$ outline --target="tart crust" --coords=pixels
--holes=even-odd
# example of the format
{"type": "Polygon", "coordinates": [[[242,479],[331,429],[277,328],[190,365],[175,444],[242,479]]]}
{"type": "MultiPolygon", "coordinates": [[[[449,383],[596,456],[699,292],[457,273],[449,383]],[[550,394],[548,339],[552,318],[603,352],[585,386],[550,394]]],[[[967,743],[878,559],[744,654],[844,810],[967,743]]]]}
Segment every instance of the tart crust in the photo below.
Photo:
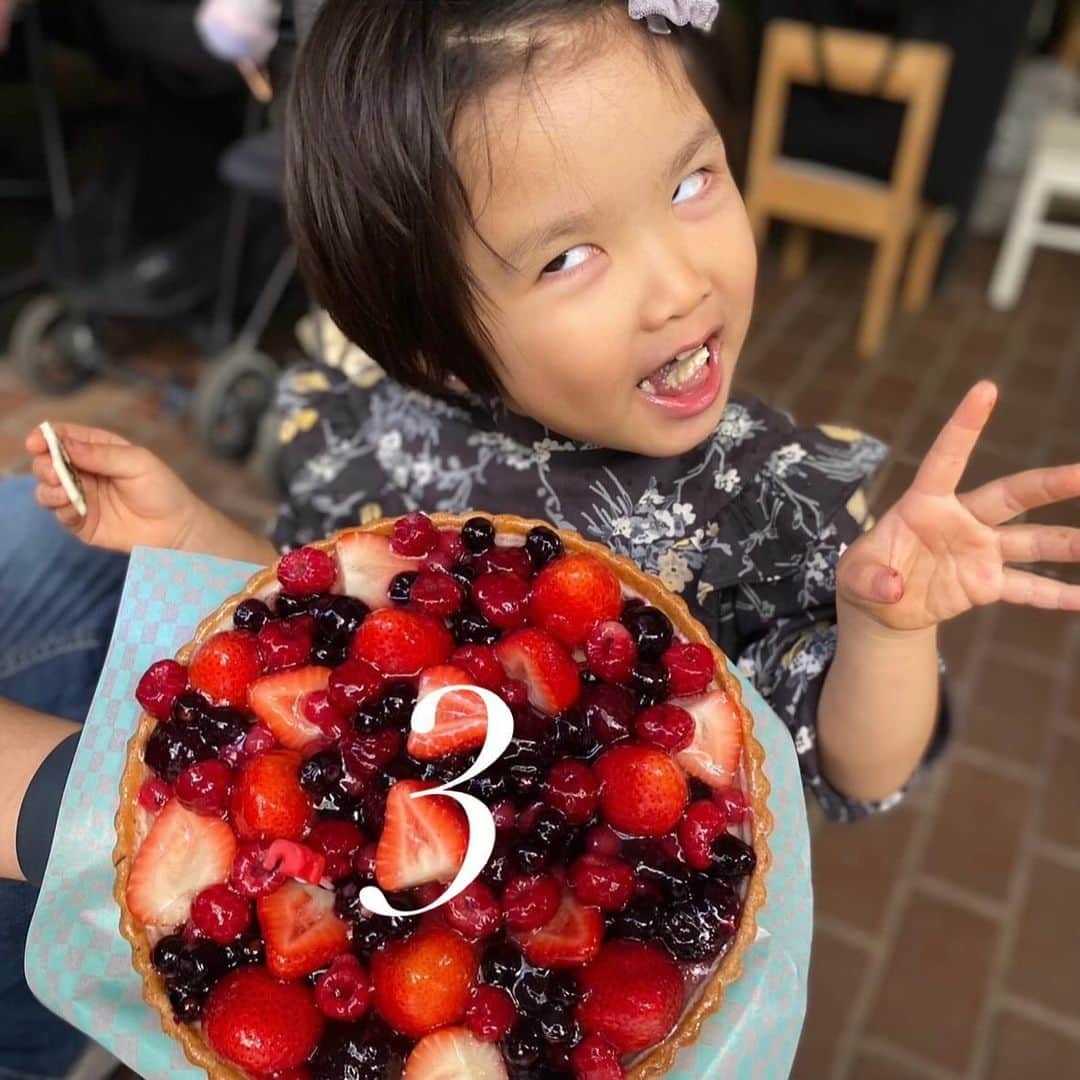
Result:
{"type": "MultiPolygon", "coordinates": [[[[737,705],[742,721],[743,745],[742,770],[752,809],[751,843],[756,855],[756,867],[748,882],[739,928],[723,959],[671,1034],[628,1070],[629,1080],[647,1080],[664,1075],[670,1068],[679,1049],[696,1041],[705,1020],[722,1006],[726,987],[741,976],[744,953],[756,937],[757,915],[766,899],[765,878],[772,861],[767,841],[774,821],[765,801],[771,787],[763,772],[764,751],[753,733],[753,718],[742,702],[740,683],[728,672],[726,658],[680,598],[625,557],[569,531],[553,529],[549,523],[507,515],[474,514],[454,515],[435,513],[429,517],[438,529],[459,528],[471,517],[482,516],[492,521],[497,536],[516,535],[523,539],[534,526],[543,525],[558,534],[567,553],[587,552],[611,568],[621,582],[669,617],[678,634],[688,642],[708,645],[716,659],[715,681],[737,705]]],[[[152,965],[150,937],[127,908],[126,893],[133,857],[140,842],[137,793],[149,772],[142,759],[146,742],[157,721],[144,712],[129,743],[115,822],[117,839],[112,858],[116,872],[114,895],[120,909],[120,933],[131,945],[133,965],[143,979],[143,998],[160,1016],[163,1031],[180,1042],[191,1064],[206,1070],[211,1080],[249,1080],[249,1075],[216,1054],[202,1036],[201,1028],[175,1021],[163,981],[152,965]]],[[[218,609],[200,622],[191,641],[177,652],[176,659],[185,664],[199,644],[210,635],[231,625],[232,613],[242,600],[276,591],[276,563],[250,577],[242,592],[230,597],[218,609]]],[[[360,531],[389,536],[397,519],[383,518],[364,526],[344,530],[311,545],[332,552],[336,539],[360,531]]]]}

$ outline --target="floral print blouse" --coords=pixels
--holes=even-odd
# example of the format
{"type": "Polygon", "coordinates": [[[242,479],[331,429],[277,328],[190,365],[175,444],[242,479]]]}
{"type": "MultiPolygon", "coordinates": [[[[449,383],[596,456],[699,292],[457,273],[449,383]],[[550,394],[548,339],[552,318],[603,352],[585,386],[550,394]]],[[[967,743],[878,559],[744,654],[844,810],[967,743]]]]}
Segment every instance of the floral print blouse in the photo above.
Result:
{"type": "MultiPolygon", "coordinates": [[[[355,348],[334,366],[313,364],[296,369],[283,379],[278,403],[283,417],[281,475],[288,489],[272,537],[280,548],[295,547],[354,523],[416,510],[462,513],[473,509],[546,519],[559,528],[572,529],[629,557],[681,596],[724,651],[752,681],[791,731],[805,783],[830,819],[848,821],[894,805],[902,791],[878,803],[853,802],[831,787],[819,768],[816,750],[816,706],[836,642],[835,569],[841,553],[869,522],[862,486],[887,455],[883,444],[856,431],[837,428],[797,429],[788,418],[756,400],[730,402],[710,440],[677,458],[655,459],[569,440],[502,408],[471,399],[449,402],[401,387],[355,348]]],[[[946,728],[944,714],[928,758],[938,754],[946,728]]]]}

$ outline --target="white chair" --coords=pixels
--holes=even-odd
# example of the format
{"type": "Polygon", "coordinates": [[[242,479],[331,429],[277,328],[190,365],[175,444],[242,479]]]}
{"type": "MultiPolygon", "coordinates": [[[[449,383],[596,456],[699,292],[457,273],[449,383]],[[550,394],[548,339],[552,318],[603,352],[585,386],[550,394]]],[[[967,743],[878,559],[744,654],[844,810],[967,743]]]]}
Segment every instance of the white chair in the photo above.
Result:
{"type": "Polygon", "coordinates": [[[1035,247],[1039,245],[1080,254],[1080,226],[1048,221],[1047,214],[1052,199],[1057,195],[1080,199],[1080,114],[1060,112],[1047,116],[1035,145],[994,271],[989,291],[989,302],[1000,311],[1012,308],[1018,300],[1028,272],[1035,247]]]}

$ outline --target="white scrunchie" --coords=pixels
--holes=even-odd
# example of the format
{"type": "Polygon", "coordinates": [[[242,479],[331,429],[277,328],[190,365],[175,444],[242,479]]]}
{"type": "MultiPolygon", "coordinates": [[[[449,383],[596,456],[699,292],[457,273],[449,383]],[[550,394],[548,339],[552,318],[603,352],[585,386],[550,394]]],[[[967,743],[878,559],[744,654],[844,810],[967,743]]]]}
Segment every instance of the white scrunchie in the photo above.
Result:
{"type": "Polygon", "coordinates": [[[629,0],[629,16],[634,19],[645,19],[650,30],[657,33],[666,34],[670,33],[669,24],[680,26],[688,25],[705,32],[710,30],[719,12],[720,0],[629,0]]]}

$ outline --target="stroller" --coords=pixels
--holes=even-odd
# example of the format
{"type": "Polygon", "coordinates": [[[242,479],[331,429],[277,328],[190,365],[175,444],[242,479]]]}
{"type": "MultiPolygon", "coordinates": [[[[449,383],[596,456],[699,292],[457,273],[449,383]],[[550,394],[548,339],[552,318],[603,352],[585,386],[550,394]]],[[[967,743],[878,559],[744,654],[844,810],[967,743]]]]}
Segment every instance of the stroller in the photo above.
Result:
{"type": "MultiPolygon", "coordinates": [[[[37,263],[48,288],[25,303],[14,320],[8,350],[14,367],[29,385],[47,394],[69,393],[106,370],[131,378],[109,355],[110,329],[122,320],[178,330],[211,357],[192,393],[169,385],[169,393],[190,405],[194,429],[202,444],[218,455],[240,458],[250,452],[279,375],[277,364],[256,347],[294,276],[295,260],[285,232],[281,201],[282,150],[278,131],[265,129],[265,109],[247,94],[234,70],[207,55],[194,31],[194,2],[153,0],[140,4],[95,0],[77,30],[103,67],[124,70],[145,104],[112,147],[104,167],[68,202],[54,200],[55,217],[40,246],[37,263]],[[256,274],[252,264],[269,269],[257,297],[245,296],[241,283],[256,274]],[[233,315],[240,304],[250,305],[242,327],[234,334],[233,315]]],[[[48,162],[67,170],[57,125],[42,122],[48,162]]],[[[43,122],[53,110],[45,70],[30,70],[43,122]]],[[[29,45],[48,11],[32,3],[21,9],[29,45]]],[[[28,64],[44,64],[41,48],[28,49],[28,64]]]]}

